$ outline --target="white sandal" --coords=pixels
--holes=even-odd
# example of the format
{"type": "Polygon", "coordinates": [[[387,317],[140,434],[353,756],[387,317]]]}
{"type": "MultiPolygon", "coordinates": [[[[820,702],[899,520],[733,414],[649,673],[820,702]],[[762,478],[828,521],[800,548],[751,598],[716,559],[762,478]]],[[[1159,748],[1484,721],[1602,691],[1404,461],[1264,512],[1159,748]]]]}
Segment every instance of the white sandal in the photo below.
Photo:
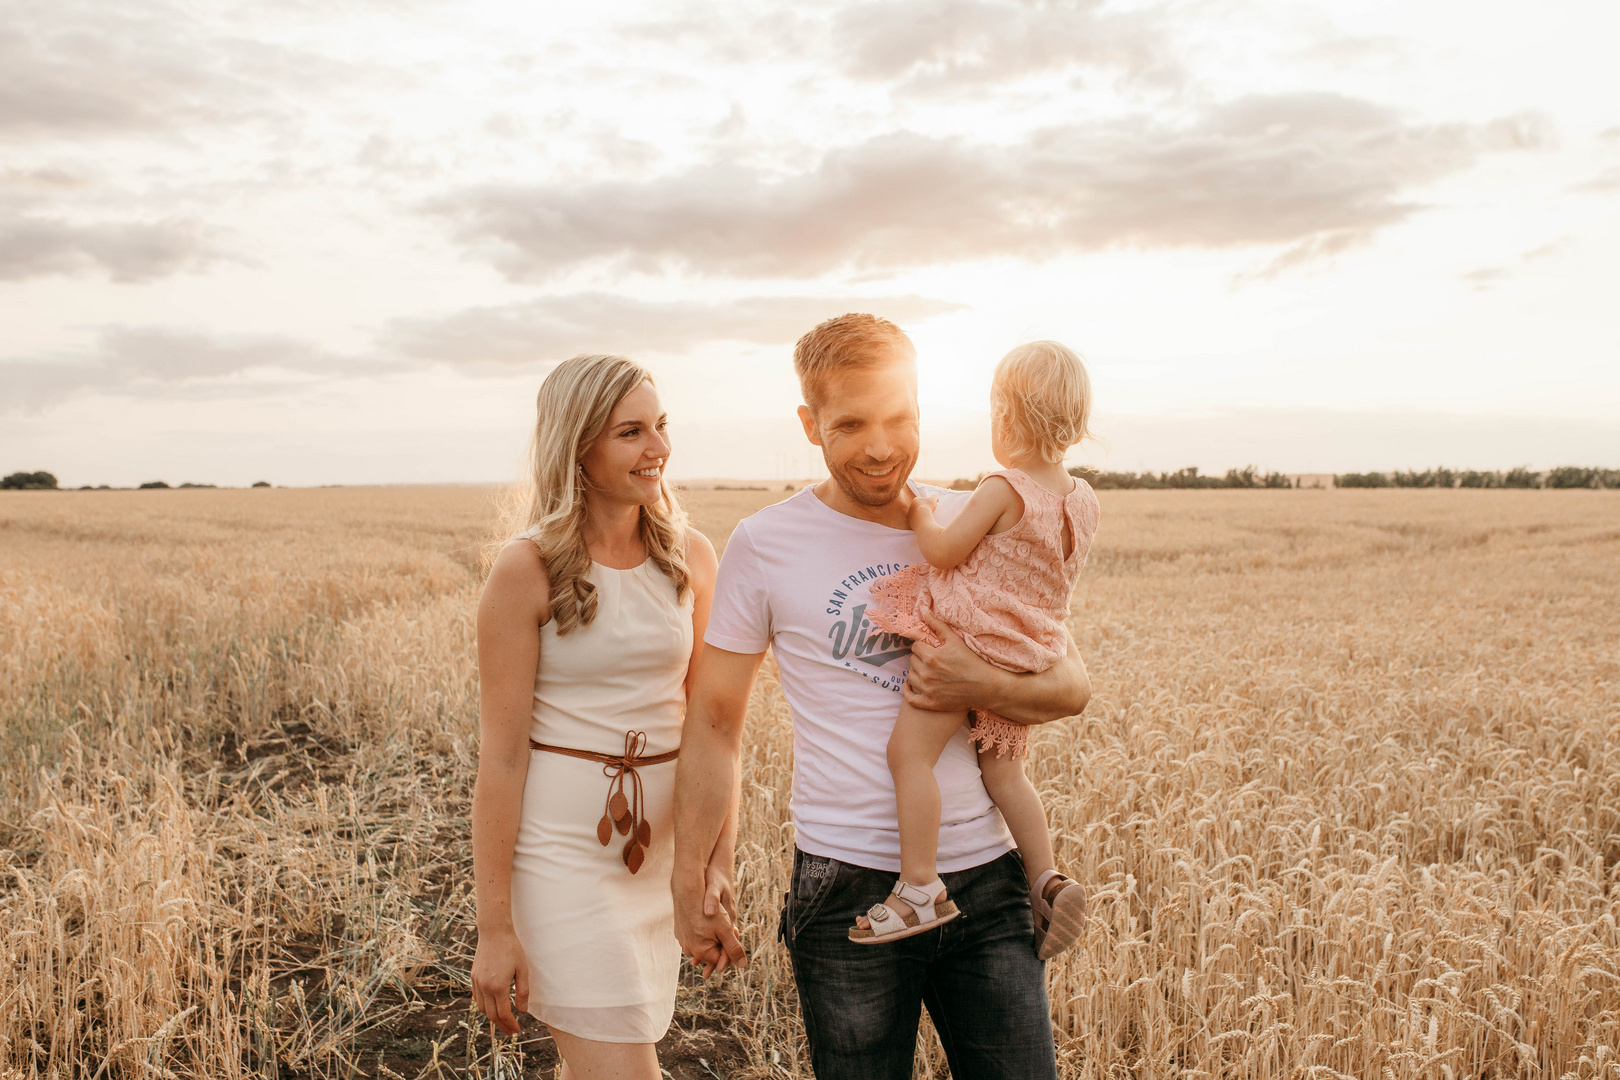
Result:
{"type": "Polygon", "coordinates": [[[852,927],[848,933],[849,940],[861,944],[876,944],[910,937],[935,928],[959,916],[961,912],[951,900],[942,898],[946,890],[942,880],[937,879],[920,887],[898,880],[890,891],[913,908],[910,912],[902,913],[884,903],[873,905],[866,914],[871,928],[852,927]]]}
{"type": "Polygon", "coordinates": [[[1030,893],[1035,926],[1035,944],[1038,958],[1043,961],[1049,960],[1072,947],[1083,933],[1086,923],[1086,894],[1082,885],[1049,868],[1039,876],[1030,893]],[[1063,882],[1049,901],[1046,892],[1048,886],[1055,879],[1063,882]]]}

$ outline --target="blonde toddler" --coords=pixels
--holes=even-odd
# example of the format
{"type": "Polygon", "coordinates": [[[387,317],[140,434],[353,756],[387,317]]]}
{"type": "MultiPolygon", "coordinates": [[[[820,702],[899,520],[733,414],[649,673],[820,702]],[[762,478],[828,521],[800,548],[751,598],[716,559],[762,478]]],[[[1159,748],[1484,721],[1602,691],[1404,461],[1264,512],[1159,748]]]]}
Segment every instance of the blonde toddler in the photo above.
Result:
{"type": "MultiPolygon", "coordinates": [[[[1003,469],[987,476],[949,526],[936,522],[934,498],[917,499],[909,521],[925,560],[874,584],[872,622],[885,631],[940,644],[924,615],[949,625],[978,656],[1011,672],[1041,672],[1065,656],[1069,640],[1065,623],[1073,590],[1099,520],[1099,502],[1088,483],[1067,473],[1062,463],[1067,450],[1089,435],[1090,381],[1080,356],[1057,342],[1039,341],[1013,349],[998,364],[992,386],[992,452],[1003,469]]],[[[986,787],[1019,847],[1030,880],[1037,952],[1044,961],[1074,945],[1084,927],[1085,891],[1079,884],[1058,872],[1042,801],[1024,772],[1028,729],[984,708],[953,714],[929,712],[904,703],[887,749],[896,792],[903,869],[891,895],[849,930],[850,939],[867,945],[898,940],[936,927],[958,916],[935,866],[942,805],[933,771],[946,743],[969,720],[986,787]]]]}

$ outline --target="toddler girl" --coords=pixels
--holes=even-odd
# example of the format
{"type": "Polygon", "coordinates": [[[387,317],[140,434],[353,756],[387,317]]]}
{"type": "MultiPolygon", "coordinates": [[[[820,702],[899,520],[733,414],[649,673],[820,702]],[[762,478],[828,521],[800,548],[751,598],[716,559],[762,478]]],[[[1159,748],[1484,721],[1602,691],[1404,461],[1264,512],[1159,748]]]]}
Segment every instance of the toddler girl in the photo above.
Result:
{"type": "MultiPolygon", "coordinates": [[[[1099,505],[1089,484],[1068,474],[1061,464],[1067,449],[1089,436],[1090,386],[1081,358],[1059,343],[1043,340],[1014,349],[999,362],[991,389],[992,452],[1004,469],[988,475],[948,527],[934,521],[935,498],[918,498],[909,519],[925,561],[874,583],[871,619],[881,630],[940,644],[921,616],[926,612],[954,629],[979,656],[1011,672],[1044,671],[1067,653],[1069,600],[1099,520],[1099,505]]],[[[890,896],[849,931],[850,939],[865,944],[899,940],[941,925],[959,915],[936,871],[941,804],[933,769],[943,749],[967,717],[920,710],[904,703],[887,749],[897,797],[902,869],[890,896]]],[[[1023,771],[1028,729],[984,709],[972,709],[970,738],[977,744],[984,782],[1018,845],[1031,881],[1037,951],[1043,961],[1071,947],[1084,927],[1085,893],[1081,885],[1058,873],[1041,800],[1023,771]]]]}

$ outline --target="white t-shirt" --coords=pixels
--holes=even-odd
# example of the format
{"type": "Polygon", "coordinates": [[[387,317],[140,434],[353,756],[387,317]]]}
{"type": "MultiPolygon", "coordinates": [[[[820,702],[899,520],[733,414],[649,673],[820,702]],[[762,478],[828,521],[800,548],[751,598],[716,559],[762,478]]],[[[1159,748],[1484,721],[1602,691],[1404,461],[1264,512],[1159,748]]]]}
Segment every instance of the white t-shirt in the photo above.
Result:
{"type": "MultiPolygon", "coordinates": [[[[910,639],[875,632],[864,616],[872,580],[923,560],[912,533],[848,516],[826,506],[809,488],[740,522],[728,541],[721,562],[705,642],[728,651],[750,654],[772,647],[794,726],[794,765],[790,808],[799,849],[867,868],[898,872],[900,851],[893,782],[886,762],[886,746],[897,717],[910,659],[910,639]]],[[[942,871],[964,870],[996,859],[1015,845],[987,792],[965,726],[949,742],[935,769],[943,800],[937,864],[942,871]]],[[[914,492],[941,496],[940,517],[946,521],[964,505],[969,495],[913,485],[914,492]]]]}

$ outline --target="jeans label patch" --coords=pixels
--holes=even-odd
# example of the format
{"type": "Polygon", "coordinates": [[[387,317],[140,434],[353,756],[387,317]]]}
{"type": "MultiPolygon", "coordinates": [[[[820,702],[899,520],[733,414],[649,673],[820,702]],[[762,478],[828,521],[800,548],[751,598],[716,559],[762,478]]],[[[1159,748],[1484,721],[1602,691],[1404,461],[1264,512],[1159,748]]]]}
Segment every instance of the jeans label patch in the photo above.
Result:
{"type": "Polygon", "coordinates": [[[800,899],[808,899],[814,895],[821,883],[833,876],[835,872],[834,860],[823,857],[805,856],[800,865],[797,891],[800,899]]]}

